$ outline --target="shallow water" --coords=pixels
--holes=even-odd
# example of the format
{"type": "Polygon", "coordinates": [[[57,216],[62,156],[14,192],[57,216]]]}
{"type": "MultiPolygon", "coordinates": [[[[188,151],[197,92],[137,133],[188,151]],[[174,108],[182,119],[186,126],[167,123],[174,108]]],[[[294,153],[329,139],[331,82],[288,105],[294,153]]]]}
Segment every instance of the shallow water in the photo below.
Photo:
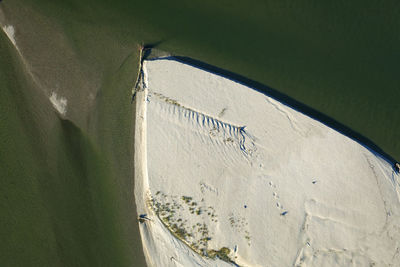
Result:
{"type": "MultiPolygon", "coordinates": [[[[400,160],[400,108],[398,104],[400,81],[398,74],[400,59],[398,31],[399,22],[398,17],[399,5],[397,1],[385,1],[384,5],[374,1],[361,1],[326,3],[314,0],[299,4],[291,1],[248,1],[240,3],[207,0],[190,2],[175,0],[166,2],[154,1],[92,0],[55,2],[50,0],[19,0],[25,5],[50,18],[63,29],[78,57],[92,68],[96,69],[116,61],[114,52],[133,47],[139,43],[160,43],[158,47],[164,50],[194,58],[236,73],[275,90],[282,95],[286,95],[325,116],[321,120],[332,119],[375,144],[394,159],[400,160]]],[[[112,75],[115,70],[110,67],[106,75],[112,75]]],[[[140,257],[142,253],[138,252],[135,256],[140,257]]]]}

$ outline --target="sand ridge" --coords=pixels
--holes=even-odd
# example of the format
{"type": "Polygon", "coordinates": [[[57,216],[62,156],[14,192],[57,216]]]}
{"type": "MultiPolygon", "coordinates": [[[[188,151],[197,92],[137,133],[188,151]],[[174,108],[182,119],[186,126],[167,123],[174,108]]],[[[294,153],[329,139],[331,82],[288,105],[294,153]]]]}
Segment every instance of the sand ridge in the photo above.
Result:
{"type": "Polygon", "coordinates": [[[139,212],[149,217],[140,227],[148,263],[152,266],[220,266],[227,265],[254,266],[310,266],[387,265],[400,263],[399,246],[400,230],[397,226],[400,218],[398,174],[394,173],[390,164],[363,146],[318,122],[266,96],[235,82],[177,61],[166,59],[160,60],[144,61],[145,90],[138,92],[137,105],[138,109],[135,142],[135,161],[140,167],[135,175],[135,195],[139,212]],[[244,126],[249,135],[247,148],[251,153],[244,154],[241,148],[239,129],[244,126]],[[244,125],[235,127],[229,132],[229,125],[244,125]],[[223,120],[217,117],[223,112],[223,120]]]}

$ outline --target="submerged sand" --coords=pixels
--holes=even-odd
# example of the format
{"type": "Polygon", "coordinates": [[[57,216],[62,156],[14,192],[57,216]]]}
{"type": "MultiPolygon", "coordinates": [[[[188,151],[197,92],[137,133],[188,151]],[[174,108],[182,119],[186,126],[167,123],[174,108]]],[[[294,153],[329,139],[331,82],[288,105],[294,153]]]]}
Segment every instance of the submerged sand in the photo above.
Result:
{"type": "Polygon", "coordinates": [[[392,166],[378,155],[336,131],[273,99],[241,84],[169,58],[144,61],[144,88],[137,95],[137,111],[135,139],[135,194],[138,212],[145,217],[140,227],[147,262],[151,266],[291,266],[366,266],[373,265],[396,266],[400,264],[400,234],[399,175],[394,172],[392,166]]]}

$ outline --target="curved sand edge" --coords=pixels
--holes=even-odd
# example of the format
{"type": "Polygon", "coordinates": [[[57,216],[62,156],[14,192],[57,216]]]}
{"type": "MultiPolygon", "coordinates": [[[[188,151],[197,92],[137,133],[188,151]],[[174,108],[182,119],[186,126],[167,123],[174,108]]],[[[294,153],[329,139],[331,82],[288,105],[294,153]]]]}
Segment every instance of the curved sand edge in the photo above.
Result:
{"type": "MultiPolygon", "coordinates": [[[[355,260],[363,263],[374,262],[381,258],[387,263],[388,256],[371,251],[371,248],[365,248],[353,242],[352,238],[356,240],[365,234],[358,235],[357,231],[366,232],[371,232],[373,228],[373,223],[357,226],[362,220],[368,219],[378,225],[384,224],[383,230],[392,236],[398,235],[398,231],[393,228],[398,219],[398,177],[393,172],[389,164],[355,142],[320,124],[298,113],[270,98],[247,92],[237,88],[231,90],[238,90],[235,95],[242,94],[240,97],[251,103],[257,103],[259,97],[265,98],[266,102],[260,103],[260,107],[266,103],[271,116],[268,123],[276,124],[275,129],[269,134],[294,132],[298,135],[292,137],[288,134],[275,137],[273,144],[263,141],[261,128],[257,129],[259,122],[254,124],[249,123],[249,128],[255,135],[255,142],[259,147],[260,159],[269,153],[275,154],[276,149],[290,150],[295,143],[289,146],[285,143],[297,138],[307,146],[294,146],[306,161],[302,163],[302,158],[286,159],[293,153],[289,150],[275,155],[279,158],[272,162],[279,167],[279,159],[300,172],[304,172],[304,167],[308,164],[306,159],[314,159],[315,164],[331,164],[320,169],[319,176],[324,176],[324,172],[331,173],[325,178],[309,181],[311,190],[305,188],[299,193],[289,191],[298,186],[304,186],[306,177],[301,176],[288,184],[285,176],[292,171],[281,167],[277,172],[267,172],[265,177],[258,178],[260,183],[269,178],[269,186],[274,191],[272,195],[275,199],[264,198],[264,203],[276,203],[279,213],[265,206],[271,215],[263,215],[263,220],[253,216],[247,217],[249,221],[260,221],[271,220],[268,227],[262,230],[264,226],[259,224],[253,225],[250,230],[260,236],[253,242],[252,246],[246,249],[246,244],[236,238],[227,239],[226,232],[215,232],[212,243],[216,249],[228,243],[232,251],[241,243],[236,260],[239,264],[247,266],[244,258],[256,265],[264,266],[266,262],[273,264],[286,262],[298,265],[317,264],[319,260],[312,260],[319,257],[333,264],[337,255],[344,265],[346,260],[355,260]],[[365,175],[377,178],[374,184],[370,184],[365,188],[358,189],[360,185],[348,185],[356,190],[364,190],[366,204],[362,203],[361,195],[355,194],[354,199],[350,198],[348,204],[329,204],[330,199],[340,203],[340,191],[352,192],[346,189],[341,191],[341,183],[347,183],[342,178],[331,175],[336,172],[334,165],[341,166],[340,158],[341,152],[346,158],[360,154],[360,159],[354,161],[358,165],[351,166],[348,174],[357,176],[365,175]],[[268,228],[276,229],[275,231],[291,236],[293,240],[286,240],[293,245],[284,250],[285,242],[282,243],[268,232],[268,228]],[[306,147],[321,147],[321,141],[335,142],[335,146],[323,146],[330,147],[331,151],[320,152],[311,150],[306,147]],[[327,163],[325,158],[338,146],[338,162],[327,163]],[[384,205],[375,202],[373,196],[367,195],[382,194],[382,192],[390,194],[382,198],[384,205]],[[373,219],[364,210],[372,207],[379,213],[373,219]],[[317,133],[317,139],[306,136],[310,130],[317,133]],[[290,203],[286,203],[289,196],[293,193],[297,194],[290,203]],[[270,251],[266,256],[261,255],[260,248],[270,251]],[[272,244],[262,246],[262,240],[269,240],[272,244]],[[262,151],[270,145],[277,147],[269,151],[262,151]],[[349,240],[341,239],[340,235],[350,235],[349,240]],[[319,240],[318,236],[325,236],[329,234],[326,240],[319,240]],[[321,185],[326,186],[319,192],[314,192],[321,185]],[[354,251],[360,251],[361,255],[351,256],[354,251]],[[380,209],[386,210],[386,217],[380,213],[380,209]],[[271,177],[282,176],[277,180],[272,181],[271,177]],[[329,194],[333,197],[324,199],[324,194],[329,194]],[[394,196],[390,191],[391,185],[386,182],[392,183],[394,196]],[[329,184],[333,179],[338,179],[335,184],[329,184]],[[336,228],[335,232],[330,233],[329,228],[336,228]],[[337,191],[336,201],[332,191],[337,191]],[[278,195],[278,186],[283,187],[278,195]],[[365,252],[369,252],[370,256],[364,256],[365,252]],[[298,231],[298,237],[292,236],[298,231]],[[310,198],[303,195],[314,195],[310,198]],[[356,170],[362,166],[361,172],[356,170]],[[291,250],[296,251],[292,256],[291,250]],[[299,201],[304,204],[298,205],[299,201]],[[348,149],[350,154],[346,155],[348,149]],[[299,230],[294,229],[300,226],[299,230]],[[332,233],[339,237],[334,237],[332,233]],[[275,254],[270,253],[275,250],[275,254]],[[324,159],[315,158],[316,156],[324,159]],[[340,244],[344,245],[341,249],[340,244]]],[[[190,193],[194,196],[204,196],[204,192],[197,192],[193,183],[188,189],[179,181],[185,177],[175,179],[175,169],[162,167],[166,157],[179,158],[180,154],[164,154],[164,160],[156,160],[154,153],[165,153],[162,149],[153,151],[150,155],[151,161],[147,162],[147,148],[155,149],[156,139],[162,139],[163,134],[167,134],[169,125],[179,125],[190,128],[197,127],[195,131],[208,128],[210,124],[206,125],[191,124],[186,126],[182,124],[199,114],[184,106],[196,107],[196,110],[207,110],[209,114],[217,116],[218,101],[224,99],[224,95],[218,97],[218,91],[213,90],[213,99],[196,95],[202,89],[196,86],[196,73],[203,72],[199,82],[211,82],[224,84],[223,78],[214,77],[213,75],[170,60],[171,61],[152,61],[150,67],[151,73],[150,88],[153,83],[158,91],[150,90],[150,97],[148,89],[138,92],[137,105],[137,115],[135,137],[135,194],[139,214],[146,214],[151,220],[146,220],[140,225],[147,261],[152,266],[193,266],[197,264],[210,266],[215,265],[215,261],[204,259],[187,247],[184,243],[177,240],[164,225],[154,211],[148,208],[146,201],[160,189],[183,193],[190,193]],[[167,181],[154,178],[154,171],[173,175],[167,181]],[[148,163],[152,166],[152,180],[148,176],[148,163]],[[148,115],[152,116],[150,122],[151,132],[147,132],[148,115]],[[161,124],[170,119],[170,122],[157,129],[157,124],[161,124]],[[176,79],[179,84],[185,84],[186,88],[177,88],[176,79]],[[152,109],[149,114],[147,108],[149,102],[152,109]],[[187,90],[187,84],[192,84],[191,90],[187,90]],[[162,94],[169,96],[160,98],[160,89],[162,94]],[[174,118],[176,111],[179,116],[174,118]],[[151,186],[154,192],[149,192],[151,186]],[[190,80],[184,80],[187,76],[190,80]],[[172,184],[173,188],[167,186],[172,184]]],[[[245,123],[257,107],[246,111],[246,107],[238,107],[236,112],[226,114],[227,120],[245,123]]],[[[365,238],[370,239],[366,241],[367,247],[373,244],[384,246],[390,245],[390,251],[394,250],[393,261],[398,262],[395,243],[389,244],[381,238],[367,234],[365,238]]],[[[234,198],[225,195],[225,202],[229,209],[241,214],[244,210],[238,210],[234,198]]],[[[200,181],[207,187],[216,190],[224,190],[223,184],[219,184],[211,178],[206,181],[200,181]]],[[[175,140],[180,140],[188,134],[182,135],[178,133],[158,143],[158,147],[175,140]]],[[[227,150],[229,154],[223,154],[223,158],[232,157],[235,165],[244,163],[243,167],[248,166],[240,158],[239,154],[235,156],[227,150]]],[[[194,151],[201,151],[201,147],[193,137],[186,145],[191,146],[194,151]]],[[[190,162],[184,167],[177,160],[175,168],[182,170],[186,168],[188,172],[195,176],[190,170],[190,162]]],[[[219,222],[217,227],[224,229],[229,228],[229,222],[219,222]]],[[[211,175],[221,167],[205,169],[211,175]]],[[[263,196],[265,189],[261,189],[258,193],[253,192],[255,196],[263,196]]],[[[230,163],[222,162],[218,165],[228,169],[230,163]]],[[[217,119],[207,123],[219,125],[217,119]]],[[[210,201],[218,202],[218,198],[209,197],[210,201]]],[[[256,197],[248,203],[257,203],[258,199],[256,197]]],[[[251,168],[243,173],[248,174],[253,172],[251,168]]],[[[207,138],[201,141],[207,145],[207,138]]],[[[207,160],[200,155],[199,159],[207,160]]],[[[143,71],[148,71],[145,65],[143,71]]],[[[367,180],[368,184],[374,180],[367,180]]],[[[224,148],[218,146],[217,150],[224,148]]],[[[234,105],[228,108],[234,109],[234,105]]],[[[339,174],[343,170],[337,170],[339,174]]],[[[258,208],[263,208],[264,204],[258,208]]],[[[348,158],[349,162],[353,159],[348,158]]],[[[217,265],[221,266],[222,262],[217,265]]]]}

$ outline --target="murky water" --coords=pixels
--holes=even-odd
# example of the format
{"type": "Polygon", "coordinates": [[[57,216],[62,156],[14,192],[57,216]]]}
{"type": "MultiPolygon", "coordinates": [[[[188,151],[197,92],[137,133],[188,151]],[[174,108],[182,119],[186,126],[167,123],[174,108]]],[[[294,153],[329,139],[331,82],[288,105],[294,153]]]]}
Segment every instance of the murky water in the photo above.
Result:
{"type": "MultiPolygon", "coordinates": [[[[75,21],[85,24],[95,23],[99,26],[100,34],[107,28],[109,35],[124,44],[132,42],[159,43],[159,48],[194,58],[234,72],[273,88],[339,122],[375,144],[393,158],[400,160],[400,106],[397,101],[400,97],[400,77],[398,73],[400,66],[400,56],[398,32],[400,21],[397,16],[400,7],[397,1],[386,1],[382,4],[360,1],[327,3],[313,0],[306,3],[299,3],[291,1],[265,1],[255,0],[236,3],[229,1],[190,1],[174,0],[166,2],[158,1],[79,1],[75,0],[60,4],[46,0],[42,0],[39,9],[55,17],[74,34],[82,34],[71,21],[75,21]]],[[[90,53],[90,49],[83,44],[79,44],[90,53]]],[[[24,0],[30,4],[31,0],[24,0]]]]}
{"type": "MultiPolygon", "coordinates": [[[[388,1],[377,3],[361,1],[327,3],[314,0],[304,3],[289,1],[270,1],[254,0],[237,3],[230,1],[185,1],[181,0],[163,1],[134,1],[120,0],[114,1],[74,0],[59,2],[48,0],[20,0],[28,6],[58,23],[84,62],[98,66],[114,60],[115,56],[112,51],[119,51],[117,47],[129,47],[141,43],[156,43],[160,49],[200,60],[240,75],[259,89],[371,146],[389,158],[400,160],[400,78],[397,72],[400,68],[399,7],[398,1],[388,1]]],[[[141,251],[136,257],[142,257],[141,251]]]]}

